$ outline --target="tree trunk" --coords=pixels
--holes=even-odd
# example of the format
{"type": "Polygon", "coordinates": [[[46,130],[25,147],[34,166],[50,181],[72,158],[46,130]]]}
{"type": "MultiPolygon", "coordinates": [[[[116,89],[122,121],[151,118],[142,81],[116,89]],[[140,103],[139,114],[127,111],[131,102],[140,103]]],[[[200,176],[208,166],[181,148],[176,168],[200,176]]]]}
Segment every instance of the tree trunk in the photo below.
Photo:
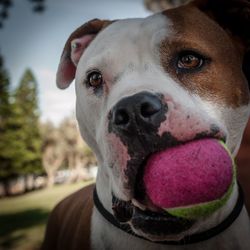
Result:
{"type": "Polygon", "coordinates": [[[48,171],[47,174],[47,188],[50,188],[54,186],[55,180],[55,175],[53,171],[48,171]]]}
{"type": "Polygon", "coordinates": [[[9,196],[10,195],[9,188],[9,179],[4,179],[2,183],[3,183],[4,196],[9,196]]]}

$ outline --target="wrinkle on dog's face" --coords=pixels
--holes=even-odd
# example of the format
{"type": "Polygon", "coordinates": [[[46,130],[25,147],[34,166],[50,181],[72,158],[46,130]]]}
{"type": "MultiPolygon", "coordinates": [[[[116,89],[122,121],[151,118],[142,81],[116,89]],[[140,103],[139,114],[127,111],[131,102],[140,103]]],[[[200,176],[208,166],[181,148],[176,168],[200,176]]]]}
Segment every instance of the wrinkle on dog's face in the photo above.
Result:
{"type": "MultiPolygon", "coordinates": [[[[171,11],[155,15],[145,19],[135,19],[118,21],[112,24],[100,33],[89,46],[79,61],[76,74],[76,84],[77,106],[76,113],[82,136],[96,153],[100,165],[110,183],[112,193],[122,200],[128,201],[133,198],[131,192],[127,187],[130,183],[127,172],[129,163],[140,162],[146,154],[143,150],[151,147],[148,139],[161,140],[167,134],[171,135],[174,140],[183,142],[195,139],[200,133],[209,135],[216,130],[213,135],[225,139],[230,151],[235,155],[237,151],[249,111],[249,95],[245,78],[239,66],[241,59],[230,39],[218,25],[218,29],[222,34],[218,34],[229,47],[219,46],[209,30],[199,30],[204,28],[191,18],[188,22],[192,27],[190,35],[188,27],[184,27],[178,20],[186,19],[186,11],[182,10],[177,15],[173,15],[171,11]],[[143,135],[146,139],[142,141],[135,135],[131,139],[126,139],[113,131],[109,131],[109,115],[112,109],[122,98],[132,96],[143,91],[164,96],[161,101],[168,106],[165,118],[154,135],[143,135]],[[173,52],[182,49],[188,49],[184,46],[206,53],[212,60],[207,69],[201,72],[187,75],[178,75],[171,63],[173,52]],[[94,89],[86,87],[86,73],[97,68],[102,74],[104,80],[101,95],[96,95],[94,89]]],[[[210,23],[205,16],[201,16],[199,22],[205,22],[210,23]]]]}

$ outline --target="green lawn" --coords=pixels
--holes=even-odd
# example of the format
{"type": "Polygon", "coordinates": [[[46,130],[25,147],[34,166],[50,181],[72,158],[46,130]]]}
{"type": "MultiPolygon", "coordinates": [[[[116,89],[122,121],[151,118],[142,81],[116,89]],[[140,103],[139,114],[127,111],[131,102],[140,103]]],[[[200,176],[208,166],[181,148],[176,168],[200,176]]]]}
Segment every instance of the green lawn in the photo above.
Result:
{"type": "Polygon", "coordinates": [[[50,189],[46,189],[32,192],[22,196],[10,198],[0,199],[0,249],[7,250],[13,249],[24,250],[32,250],[39,249],[44,234],[45,226],[49,213],[56,203],[71,193],[88,184],[90,184],[85,182],[86,183],[80,183],[68,185],[64,185],[56,186],[50,189]]]}

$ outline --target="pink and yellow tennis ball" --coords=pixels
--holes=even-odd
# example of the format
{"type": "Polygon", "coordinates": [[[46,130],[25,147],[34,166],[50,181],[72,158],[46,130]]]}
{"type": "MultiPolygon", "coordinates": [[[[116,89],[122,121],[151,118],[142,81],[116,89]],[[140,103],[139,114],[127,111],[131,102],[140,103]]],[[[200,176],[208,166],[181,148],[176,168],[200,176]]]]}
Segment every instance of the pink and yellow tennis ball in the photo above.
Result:
{"type": "Polygon", "coordinates": [[[152,155],[148,160],[146,165],[143,179],[147,195],[155,205],[165,210],[172,215],[188,219],[196,219],[201,217],[205,217],[211,214],[226,203],[230,196],[236,179],[235,174],[236,170],[234,162],[229,151],[223,143],[215,139],[203,139],[189,142],[185,144],[170,148],[152,155]]]}

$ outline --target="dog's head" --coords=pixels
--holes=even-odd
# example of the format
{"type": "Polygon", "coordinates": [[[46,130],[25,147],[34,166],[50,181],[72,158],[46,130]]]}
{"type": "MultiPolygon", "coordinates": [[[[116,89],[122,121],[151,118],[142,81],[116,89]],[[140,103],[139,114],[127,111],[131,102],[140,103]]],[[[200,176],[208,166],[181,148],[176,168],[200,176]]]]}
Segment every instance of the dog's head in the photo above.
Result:
{"type": "MultiPolygon", "coordinates": [[[[115,209],[115,214],[120,221],[129,223],[136,233],[152,240],[163,240],[183,237],[190,230],[198,230],[204,218],[197,222],[183,221],[173,218],[170,223],[149,200],[145,195],[142,182],[143,168],[149,156],[155,153],[196,139],[213,138],[224,140],[231,153],[235,156],[241,142],[243,131],[249,116],[249,108],[250,52],[250,2],[246,0],[201,0],[196,0],[187,5],[162,12],[146,18],[111,21],[95,19],[78,28],[68,39],[63,52],[57,74],[57,83],[60,88],[66,88],[75,78],[77,99],[76,113],[82,136],[94,150],[100,165],[99,181],[104,178],[108,187],[102,187],[105,193],[101,194],[103,200],[113,195],[122,209],[115,209]],[[146,209],[153,212],[142,212],[146,209]]],[[[110,204],[107,209],[111,210],[111,200],[110,204]]]]}

